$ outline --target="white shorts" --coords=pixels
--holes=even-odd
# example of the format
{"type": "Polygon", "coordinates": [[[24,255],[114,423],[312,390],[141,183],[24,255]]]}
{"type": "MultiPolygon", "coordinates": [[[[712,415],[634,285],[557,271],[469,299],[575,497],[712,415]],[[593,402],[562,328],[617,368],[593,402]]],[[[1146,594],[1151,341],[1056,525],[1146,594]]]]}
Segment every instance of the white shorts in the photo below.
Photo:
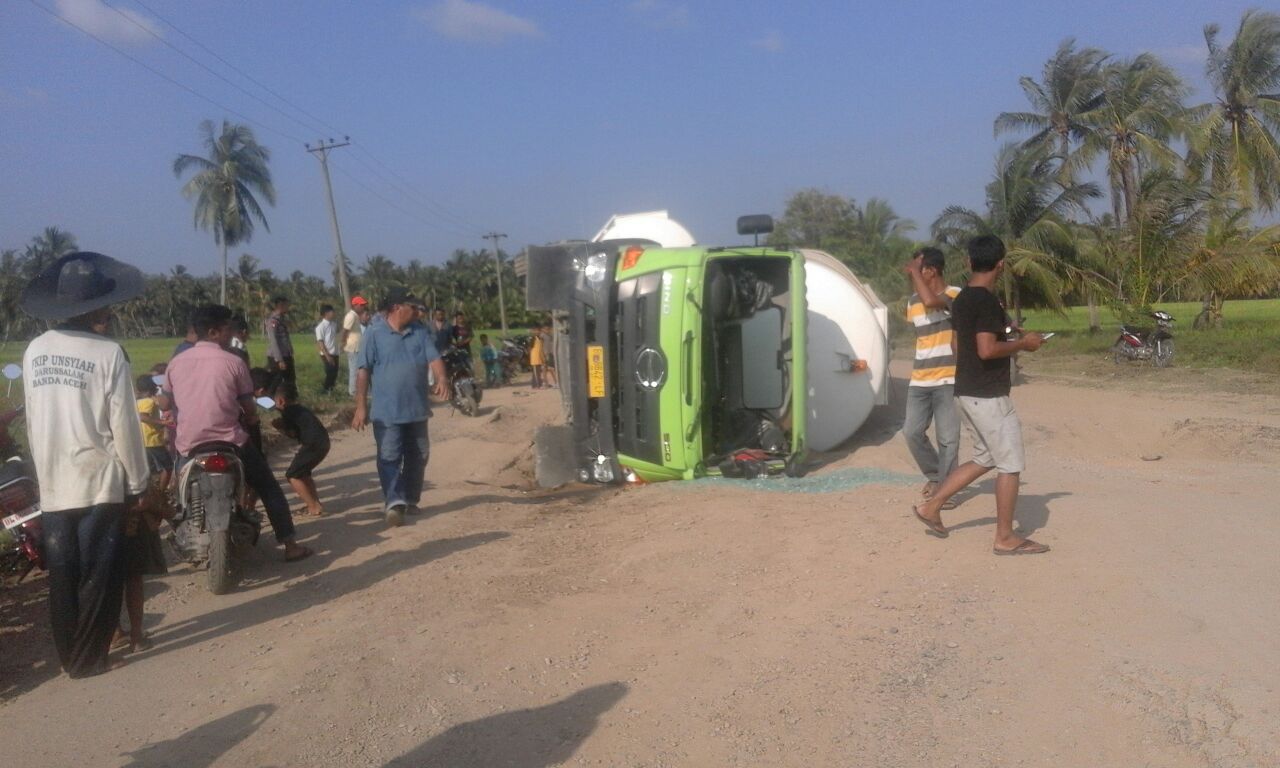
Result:
{"type": "Polygon", "coordinates": [[[960,406],[962,420],[973,445],[972,461],[982,467],[994,468],[1001,474],[1017,474],[1026,469],[1020,422],[1010,397],[982,398],[959,396],[955,398],[960,406]]]}

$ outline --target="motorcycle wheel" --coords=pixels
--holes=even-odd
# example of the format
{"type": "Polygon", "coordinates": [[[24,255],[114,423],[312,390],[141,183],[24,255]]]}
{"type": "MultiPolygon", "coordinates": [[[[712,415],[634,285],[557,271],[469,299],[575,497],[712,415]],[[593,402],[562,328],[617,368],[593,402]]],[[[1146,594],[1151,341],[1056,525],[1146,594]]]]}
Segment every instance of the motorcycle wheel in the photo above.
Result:
{"type": "Polygon", "coordinates": [[[234,576],[232,570],[232,552],[230,532],[226,531],[210,532],[210,537],[208,553],[208,587],[213,594],[220,595],[229,592],[234,586],[234,576]]]}
{"type": "Polygon", "coordinates": [[[1118,341],[1112,348],[1112,354],[1114,362],[1117,364],[1124,362],[1127,357],[1127,352],[1124,347],[1122,341],[1118,341]]]}
{"type": "Polygon", "coordinates": [[[478,404],[475,398],[470,395],[460,395],[456,400],[456,406],[464,415],[473,417],[478,415],[478,404]]]}
{"type": "Polygon", "coordinates": [[[1167,339],[1157,340],[1155,349],[1152,356],[1154,365],[1159,368],[1168,368],[1174,353],[1174,346],[1172,337],[1167,339]]]}

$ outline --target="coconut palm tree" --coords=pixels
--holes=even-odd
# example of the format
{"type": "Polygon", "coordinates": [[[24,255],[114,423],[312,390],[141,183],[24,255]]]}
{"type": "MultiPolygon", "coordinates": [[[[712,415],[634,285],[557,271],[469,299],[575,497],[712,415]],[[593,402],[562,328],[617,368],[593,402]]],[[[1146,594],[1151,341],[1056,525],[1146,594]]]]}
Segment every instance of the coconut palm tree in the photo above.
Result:
{"type": "Polygon", "coordinates": [[[1219,26],[1211,23],[1203,29],[1208,50],[1207,75],[1215,95],[1215,101],[1198,106],[1191,111],[1194,127],[1190,134],[1188,164],[1208,180],[1215,192],[1233,199],[1237,207],[1252,207],[1274,212],[1280,202],[1280,14],[1251,10],[1244,13],[1234,39],[1225,48],[1218,42],[1219,26]]]}
{"type": "Polygon", "coordinates": [[[1075,236],[1068,219],[1071,215],[1087,213],[1086,201],[1102,194],[1095,183],[1067,183],[1062,180],[1061,165],[1064,160],[1045,145],[1022,146],[1006,143],[998,153],[995,176],[986,189],[986,215],[960,206],[947,207],[932,225],[934,240],[959,249],[972,237],[981,234],[993,234],[1003,238],[1007,248],[1004,288],[1006,305],[1021,324],[1022,285],[1032,286],[1050,307],[1063,309],[1063,288],[1079,275],[1074,263],[1075,236]]]}
{"type": "Polygon", "coordinates": [[[213,121],[205,120],[199,125],[208,157],[181,154],[173,162],[174,175],[180,177],[189,169],[196,168],[196,173],[183,185],[182,194],[194,202],[194,225],[198,228],[212,231],[216,242],[221,248],[221,279],[220,302],[226,304],[227,257],[229,247],[251,240],[256,220],[269,232],[269,228],[256,194],[271,205],[275,205],[275,192],[268,166],[270,154],[268,149],[258,144],[252,130],[246,126],[223,121],[217,134],[213,121]]]}
{"type": "Polygon", "coordinates": [[[1059,169],[1068,181],[1083,159],[1073,155],[1073,148],[1083,143],[1093,133],[1095,122],[1093,114],[1102,104],[1101,69],[1108,56],[1107,52],[1094,48],[1076,49],[1074,38],[1066,38],[1044,66],[1041,83],[1026,75],[1018,80],[1033,111],[1001,113],[995,120],[994,134],[1019,131],[1033,131],[1032,135],[1024,141],[1024,146],[1048,145],[1064,160],[1059,169]]]}
{"type": "Polygon", "coordinates": [[[1103,67],[1100,79],[1101,104],[1087,116],[1091,128],[1083,141],[1082,154],[1090,163],[1097,156],[1105,156],[1111,189],[1113,216],[1118,224],[1131,218],[1142,169],[1148,167],[1177,167],[1182,159],[1168,142],[1182,132],[1184,109],[1182,99],[1188,91],[1176,74],[1155,56],[1144,53],[1132,59],[1112,62],[1103,67]]]}

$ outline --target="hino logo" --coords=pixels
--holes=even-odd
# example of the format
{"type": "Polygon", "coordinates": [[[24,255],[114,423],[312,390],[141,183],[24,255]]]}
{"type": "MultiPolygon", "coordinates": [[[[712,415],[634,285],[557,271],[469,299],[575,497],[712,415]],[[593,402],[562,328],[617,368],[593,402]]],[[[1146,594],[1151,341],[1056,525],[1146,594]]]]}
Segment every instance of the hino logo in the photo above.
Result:
{"type": "Polygon", "coordinates": [[[650,347],[646,347],[639,352],[636,359],[636,378],[641,388],[651,391],[659,389],[665,380],[666,372],[666,362],[661,352],[650,347]]]}

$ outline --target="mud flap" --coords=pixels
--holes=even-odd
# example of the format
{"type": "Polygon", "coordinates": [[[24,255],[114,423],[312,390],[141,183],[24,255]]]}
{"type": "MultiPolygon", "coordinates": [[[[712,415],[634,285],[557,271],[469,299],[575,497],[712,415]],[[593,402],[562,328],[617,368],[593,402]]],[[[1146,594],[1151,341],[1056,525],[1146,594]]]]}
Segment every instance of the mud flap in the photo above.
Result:
{"type": "Polygon", "coordinates": [[[567,426],[544,425],[536,429],[534,442],[535,454],[534,468],[536,481],[541,488],[555,488],[578,481],[577,453],[572,428],[567,426]]]}

